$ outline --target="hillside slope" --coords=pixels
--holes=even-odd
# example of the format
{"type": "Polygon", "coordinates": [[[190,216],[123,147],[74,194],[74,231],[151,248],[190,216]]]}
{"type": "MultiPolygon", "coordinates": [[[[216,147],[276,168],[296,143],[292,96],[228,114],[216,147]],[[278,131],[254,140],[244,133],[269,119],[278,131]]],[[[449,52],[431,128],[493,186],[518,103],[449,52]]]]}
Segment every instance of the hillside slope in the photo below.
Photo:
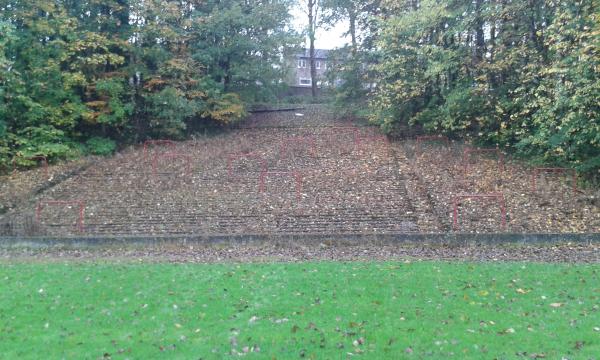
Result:
{"type": "MultiPolygon", "coordinates": [[[[90,235],[185,234],[281,234],[304,233],[327,234],[362,233],[434,233],[451,231],[453,227],[453,197],[458,194],[502,194],[506,204],[506,226],[504,226],[497,198],[461,199],[455,230],[463,232],[600,232],[600,211],[591,194],[570,189],[571,184],[562,177],[539,174],[537,193],[530,189],[531,172],[518,164],[505,164],[503,172],[499,170],[496,157],[479,154],[470,155],[468,169],[463,166],[463,145],[438,146],[433,142],[395,141],[391,143],[374,129],[338,121],[324,108],[316,106],[293,112],[255,114],[240,128],[220,136],[199,138],[185,142],[150,144],[124,151],[111,158],[99,161],[79,173],[36,195],[32,195],[0,219],[2,235],[90,235]]],[[[36,171],[36,178],[46,182],[43,172],[36,171]]],[[[6,179],[8,183],[21,181],[18,176],[6,179]]]]}

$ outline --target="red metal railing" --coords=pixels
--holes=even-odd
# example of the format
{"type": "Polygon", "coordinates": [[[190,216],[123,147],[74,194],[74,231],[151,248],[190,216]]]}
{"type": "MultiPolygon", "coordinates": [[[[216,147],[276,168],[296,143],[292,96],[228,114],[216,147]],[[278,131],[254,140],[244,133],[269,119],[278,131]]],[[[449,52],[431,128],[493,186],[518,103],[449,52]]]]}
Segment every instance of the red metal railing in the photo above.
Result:
{"type": "Polygon", "coordinates": [[[38,202],[36,209],[35,217],[37,223],[40,223],[41,218],[41,214],[44,207],[53,206],[69,206],[78,207],[78,215],[77,228],[80,233],[84,233],[84,226],[85,202],[81,200],[66,201],[58,200],[43,200],[38,202]]]}

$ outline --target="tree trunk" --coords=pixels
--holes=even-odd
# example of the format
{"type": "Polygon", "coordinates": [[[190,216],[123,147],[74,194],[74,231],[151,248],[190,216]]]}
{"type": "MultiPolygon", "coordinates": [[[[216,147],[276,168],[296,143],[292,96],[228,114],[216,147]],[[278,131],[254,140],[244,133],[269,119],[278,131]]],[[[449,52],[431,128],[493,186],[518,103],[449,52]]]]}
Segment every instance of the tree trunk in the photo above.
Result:
{"type": "MultiPolygon", "coordinates": [[[[490,64],[495,64],[496,38],[496,19],[494,16],[491,21],[490,36],[490,61],[489,59],[490,64]]],[[[489,70],[488,73],[488,81],[490,89],[496,89],[496,75],[495,70],[489,70]]]]}
{"type": "Polygon", "coordinates": [[[316,12],[317,0],[308,0],[308,7],[309,29],[309,40],[310,44],[309,55],[310,68],[311,78],[311,86],[313,100],[317,98],[317,76],[315,60],[315,54],[316,12]]]}
{"type": "Polygon", "coordinates": [[[537,31],[544,27],[543,23],[544,23],[542,12],[543,12],[541,4],[534,0],[530,0],[529,3],[530,10],[530,14],[529,27],[530,37],[533,42],[536,49],[542,56],[545,63],[547,63],[548,57],[547,49],[544,43],[543,31],[539,31],[539,36],[537,31]]]}
{"type": "Polygon", "coordinates": [[[224,73],[223,81],[224,89],[225,92],[228,92],[230,89],[232,78],[231,74],[231,70],[230,59],[228,58],[225,62],[223,67],[224,73]]]}
{"type": "Polygon", "coordinates": [[[482,8],[481,10],[483,0],[476,0],[475,3],[475,50],[476,62],[478,63],[482,61],[485,55],[485,49],[484,26],[484,22],[482,16],[482,8]]]}
{"type": "Polygon", "coordinates": [[[355,9],[352,7],[349,11],[350,32],[351,38],[351,42],[353,55],[356,55],[358,49],[356,31],[356,27],[357,15],[355,9]]]}

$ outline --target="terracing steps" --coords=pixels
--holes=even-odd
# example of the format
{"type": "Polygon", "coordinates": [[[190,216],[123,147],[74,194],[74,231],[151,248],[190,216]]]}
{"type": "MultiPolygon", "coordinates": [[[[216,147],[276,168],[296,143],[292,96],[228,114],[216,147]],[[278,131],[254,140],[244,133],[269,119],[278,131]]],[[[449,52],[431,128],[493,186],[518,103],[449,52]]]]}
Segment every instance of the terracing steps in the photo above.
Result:
{"type": "MultiPolygon", "coordinates": [[[[337,125],[329,118],[310,121],[332,126],[312,127],[295,122],[293,127],[239,130],[215,139],[177,143],[177,151],[186,153],[192,160],[190,178],[176,180],[171,174],[157,171],[157,177],[153,176],[148,153],[145,160],[141,149],[132,150],[105,161],[43,194],[43,199],[81,199],[86,201],[85,229],[87,234],[107,235],[212,233],[217,234],[261,233],[313,233],[418,232],[417,219],[398,166],[384,143],[369,141],[362,144],[360,151],[342,151],[354,146],[346,135],[332,140],[329,132],[337,125]],[[300,200],[296,199],[294,184],[289,180],[268,180],[266,193],[260,195],[258,184],[260,172],[256,170],[247,171],[232,178],[228,174],[226,154],[244,152],[249,149],[264,156],[270,171],[282,172],[296,170],[302,173],[303,185],[300,200]],[[287,137],[300,135],[315,136],[318,151],[316,156],[298,151],[282,157],[278,147],[287,137]]],[[[51,231],[71,232],[67,225],[50,227],[51,231]]],[[[287,117],[282,123],[291,122],[287,117]]],[[[54,220],[49,216],[48,223],[54,220]]]]}

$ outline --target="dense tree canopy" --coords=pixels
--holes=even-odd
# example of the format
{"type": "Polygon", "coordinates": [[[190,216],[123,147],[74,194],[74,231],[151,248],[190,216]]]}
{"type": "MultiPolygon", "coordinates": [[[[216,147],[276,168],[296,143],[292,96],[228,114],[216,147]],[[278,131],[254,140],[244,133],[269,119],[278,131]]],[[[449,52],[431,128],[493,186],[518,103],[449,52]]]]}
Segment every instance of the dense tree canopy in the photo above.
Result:
{"type": "Polygon", "coordinates": [[[405,124],[422,128],[426,131],[473,138],[477,142],[511,147],[519,153],[540,161],[572,166],[592,176],[598,176],[600,167],[600,9],[597,0],[560,1],[554,0],[392,0],[382,2],[377,40],[379,57],[376,73],[377,89],[370,97],[371,119],[388,131],[405,124]]]}
{"type": "MultiPolygon", "coordinates": [[[[300,39],[289,28],[291,0],[138,0],[84,1],[0,0],[0,166],[8,168],[12,159],[26,165],[28,156],[45,155],[52,159],[81,154],[110,152],[117,143],[135,142],[150,137],[182,138],[190,130],[213,124],[232,124],[244,117],[248,102],[271,100],[284,77],[283,52],[300,39]]],[[[535,161],[571,166],[591,176],[599,177],[600,161],[600,49],[599,1],[595,0],[324,0],[317,2],[324,22],[332,23],[346,18],[352,45],[338,54],[332,77],[343,80],[336,97],[345,109],[360,110],[389,133],[406,125],[434,133],[441,133],[508,148],[535,161]]]]}
{"type": "Polygon", "coordinates": [[[101,153],[114,148],[115,142],[133,142],[149,137],[183,137],[188,127],[196,128],[212,124],[229,124],[240,120],[245,115],[245,105],[252,101],[269,99],[282,77],[281,55],[285,45],[294,43],[298,37],[285,25],[290,22],[290,0],[210,0],[206,1],[122,0],[101,1],[39,0],[0,0],[0,166],[8,167],[13,158],[22,164],[28,164],[25,158],[35,155],[45,155],[52,159],[79,155],[84,152],[101,153]]]}

